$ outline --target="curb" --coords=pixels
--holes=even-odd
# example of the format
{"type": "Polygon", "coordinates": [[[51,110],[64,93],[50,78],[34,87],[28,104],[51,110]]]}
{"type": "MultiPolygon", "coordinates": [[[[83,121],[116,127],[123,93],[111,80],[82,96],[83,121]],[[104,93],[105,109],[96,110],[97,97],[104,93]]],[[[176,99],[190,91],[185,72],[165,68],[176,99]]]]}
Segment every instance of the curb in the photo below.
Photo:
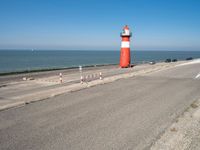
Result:
{"type": "Polygon", "coordinates": [[[20,107],[21,106],[25,106],[26,103],[24,101],[20,101],[20,102],[11,103],[3,106],[0,106],[0,111],[6,110],[12,108],[20,107]]]}

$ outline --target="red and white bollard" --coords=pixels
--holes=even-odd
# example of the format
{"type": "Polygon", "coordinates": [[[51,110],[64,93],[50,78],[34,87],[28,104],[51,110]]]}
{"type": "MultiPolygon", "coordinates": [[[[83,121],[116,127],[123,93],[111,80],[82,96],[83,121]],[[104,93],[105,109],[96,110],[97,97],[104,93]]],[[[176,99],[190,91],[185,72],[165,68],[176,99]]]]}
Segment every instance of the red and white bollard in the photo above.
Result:
{"type": "Polygon", "coordinates": [[[83,84],[83,77],[82,74],[80,80],[81,84],[83,84]]]}
{"type": "Polygon", "coordinates": [[[102,72],[100,72],[99,75],[99,79],[102,80],[103,79],[102,76],[102,72]]]}
{"type": "Polygon", "coordinates": [[[60,82],[61,84],[63,81],[62,77],[62,73],[59,74],[60,82]]]}

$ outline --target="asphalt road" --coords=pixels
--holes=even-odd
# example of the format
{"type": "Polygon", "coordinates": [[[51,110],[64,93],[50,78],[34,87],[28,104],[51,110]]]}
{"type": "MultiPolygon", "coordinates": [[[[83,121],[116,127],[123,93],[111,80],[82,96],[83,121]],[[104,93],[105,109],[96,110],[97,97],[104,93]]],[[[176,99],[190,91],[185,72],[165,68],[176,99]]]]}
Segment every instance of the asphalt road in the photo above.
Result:
{"type": "Polygon", "coordinates": [[[118,150],[125,149],[148,149],[151,145],[178,116],[194,101],[200,98],[200,79],[194,79],[199,72],[200,64],[181,66],[174,69],[152,73],[144,76],[139,76],[127,79],[122,79],[112,83],[100,85],[79,91],[55,97],[48,100],[30,104],[22,107],[0,112],[0,150],[9,149],[17,150],[28,149],[36,149],[49,150],[53,149],[74,150],[107,150],[114,149],[118,150]]]}

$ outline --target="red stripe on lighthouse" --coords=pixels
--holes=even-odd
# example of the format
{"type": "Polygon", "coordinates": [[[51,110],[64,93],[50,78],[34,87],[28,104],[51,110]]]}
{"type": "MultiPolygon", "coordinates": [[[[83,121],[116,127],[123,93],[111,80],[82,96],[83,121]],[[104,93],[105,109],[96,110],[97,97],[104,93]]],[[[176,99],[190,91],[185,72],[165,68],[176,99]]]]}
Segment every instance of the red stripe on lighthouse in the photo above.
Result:
{"type": "Polygon", "coordinates": [[[130,37],[122,37],[122,41],[130,41],[130,37]]]}
{"type": "Polygon", "coordinates": [[[122,58],[120,61],[120,65],[122,68],[127,67],[129,67],[130,63],[130,48],[121,48],[121,51],[120,58],[122,58]]]}

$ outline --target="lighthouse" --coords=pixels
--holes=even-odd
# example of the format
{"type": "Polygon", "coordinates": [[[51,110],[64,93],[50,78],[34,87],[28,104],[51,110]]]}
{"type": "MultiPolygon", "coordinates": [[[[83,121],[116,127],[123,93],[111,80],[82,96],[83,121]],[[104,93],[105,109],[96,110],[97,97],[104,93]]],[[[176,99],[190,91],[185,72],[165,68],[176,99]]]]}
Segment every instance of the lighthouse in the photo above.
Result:
{"type": "Polygon", "coordinates": [[[128,26],[126,25],[123,29],[123,30],[120,35],[122,38],[121,46],[120,59],[120,67],[122,68],[126,68],[130,66],[131,60],[130,55],[131,57],[130,52],[130,38],[132,35],[132,33],[130,31],[128,26]]]}

